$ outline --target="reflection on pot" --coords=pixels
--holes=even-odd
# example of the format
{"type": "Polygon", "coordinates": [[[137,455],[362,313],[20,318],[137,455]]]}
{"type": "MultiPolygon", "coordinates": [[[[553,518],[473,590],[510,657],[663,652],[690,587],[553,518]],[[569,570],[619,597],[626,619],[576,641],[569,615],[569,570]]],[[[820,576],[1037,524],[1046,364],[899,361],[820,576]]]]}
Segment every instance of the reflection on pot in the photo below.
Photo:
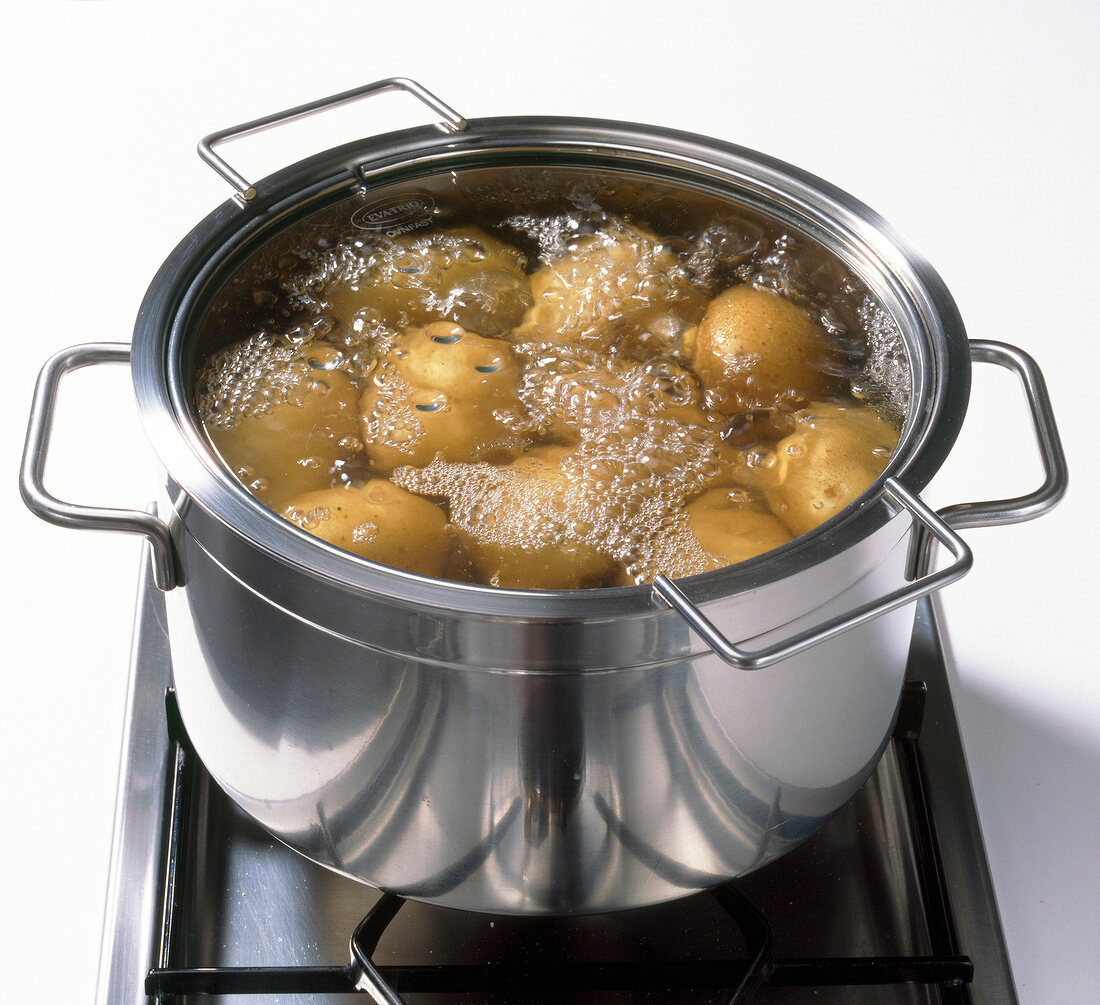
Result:
{"type": "MultiPolygon", "coordinates": [[[[875,763],[890,729],[899,671],[864,667],[847,651],[796,660],[757,674],[733,671],[713,655],[615,671],[506,673],[428,662],[372,650],[327,631],[313,630],[303,646],[300,621],[252,591],[237,589],[232,607],[213,601],[219,590],[169,595],[178,692],[184,723],[218,783],[264,826],[315,861],[403,896],[482,909],[534,913],[576,913],[669,899],[715,884],[769,862],[812,833],[849,798],[875,763]],[[856,679],[871,703],[846,712],[856,679]],[[258,627],[242,652],[241,622],[258,627]]],[[[199,548],[188,552],[189,569],[207,583],[228,575],[199,548]]],[[[874,623],[872,644],[889,649],[897,629],[889,616],[874,623]]]]}

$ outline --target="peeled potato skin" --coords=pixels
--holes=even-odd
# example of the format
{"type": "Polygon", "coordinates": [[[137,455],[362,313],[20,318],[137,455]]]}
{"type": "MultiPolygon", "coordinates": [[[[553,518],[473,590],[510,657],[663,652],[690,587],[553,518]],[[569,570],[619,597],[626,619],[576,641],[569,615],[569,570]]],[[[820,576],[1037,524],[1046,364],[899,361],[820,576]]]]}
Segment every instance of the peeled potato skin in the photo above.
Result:
{"type": "Polygon", "coordinates": [[[350,458],[360,449],[358,391],[346,374],[338,370],[315,369],[308,360],[324,361],[335,351],[319,343],[304,357],[279,366],[277,375],[282,390],[261,406],[251,407],[221,423],[207,422],[207,430],[212,442],[233,472],[249,471],[246,481],[251,492],[267,505],[278,510],[292,496],[330,486],[338,464],[350,458]],[[266,486],[262,489],[253,487],[258,481],[266,486]]]}
{"type": "Polygon", "coordinates": [[[718,410],[726,415],[826,396],[833,383],[826,371],[831,352],[827,337],[799,307],[775,294],[742,285],[730,288],[712,300],[696,330],[685,335],[685,347],[704,386],[718,394],[718,410]]]}
{"type": "Polygon", "coordinates": [[[282,516],[323,540],[367,559],[426,576],[442,577],[449,565],[454,543],[445,515],[438,506],[383,479],[372,479],[361,487],[338,487],[307,493],[292,500],[283,508],[282,516]]]}
{"type": "Polygon", "coordinates": [[[797,430],[776,445],[774,464],[757,475],[756,480],[773,512],[795,535],[806,533],[837,514],[861,495],[885,468],[899,435],[894,427],[870,408],[815,401],[794,416],[797,430]]]}
{"type": "Polygon", "coordinates": [[[451,461],[468,462],[490,455],[507,458],[518,453],[526,441],[501,421],[502,414],[522,415],[518,394],[520,374],[511,346],[502,340],[484,338],[449,322],[439,322],[403,333],[368,381],[360,400],[367,456],[374,471],[385,475],[400,465],[424,466],[441,452],[451,461]]]}
{"type": "Polygon", "coordinates": [[[707,491],[687,505],[686,512],[690,528],[701,546],[713,560],[712,564],[696,571],[707,571],[747,560],[791,541],[791,535],[783,524],[772,515],[731,500],[729,489],[714,488],[707,491]]]}
{"type": "MultiPolygon", "coordinates": [[[[483,580],[501,588],[540,590],[578,589],[601,582],[614,575],[618,567],[612,559],[581,539],[568,535],[563,539],[527,547],[508,540],[515,533],[522,536],[531,529],[538,529],[547,519],[563,516],[570,487],[568,478],[560,462],[570,451],[565,447],[547,447],[533,450],[508,466],[513,478],[504,484],[494,500],[496,505],[485,513],[477,526],[464,528],[464,540],[474,566],[483,580]]],[[[575,511],[571,506],[569,512],[584,512],[583,499],[575,511]]]]}

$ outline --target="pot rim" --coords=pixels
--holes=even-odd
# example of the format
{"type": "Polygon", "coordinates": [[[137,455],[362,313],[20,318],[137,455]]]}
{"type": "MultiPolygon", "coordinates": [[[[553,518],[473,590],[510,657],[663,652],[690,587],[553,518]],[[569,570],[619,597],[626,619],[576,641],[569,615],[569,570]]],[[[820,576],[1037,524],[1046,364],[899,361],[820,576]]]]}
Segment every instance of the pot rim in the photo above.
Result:
{"type": "Polygon", "coordinates": [[[942,463],[958,435],[969,394],[970,362],[968,343],[958,309],[938,274],[873,211],[846,193],[800,169],[739,146],[673,129],[604,120],[539,116],[470,120],[464,133],[443,135],[433,126],[407,130],[346,144],[307,158],[256,183],[256,197],[243,208],[231,198],[199,223],[163,263],[146,294],[133,333],[132,374],[140,414],[153,448],[183,494],[221,524],[285,565],[346,589],[432,607],[533,620],[617,616],[651,610],[655,601],[649,585],[569,591],[522,591],[433,579],[374,563],[326,544],[270,511],[237,482],[209,445],[194,413],[189,354],[200,319],[224,281],[259,246],[292,223],[358,191],[440,171],[493,166],[592,166],[651,175],[726,194],[783,220],[824,244],[862,277],[902,328],[912,381],[909,408],[897,450],[880,478],[841,514],[778,549],[742,563],[680,581],[697,603],[758,589],[832,556],[869,535],[897,514],[883,498],[883,483],[892,476],[919,493],[942,463]]]}

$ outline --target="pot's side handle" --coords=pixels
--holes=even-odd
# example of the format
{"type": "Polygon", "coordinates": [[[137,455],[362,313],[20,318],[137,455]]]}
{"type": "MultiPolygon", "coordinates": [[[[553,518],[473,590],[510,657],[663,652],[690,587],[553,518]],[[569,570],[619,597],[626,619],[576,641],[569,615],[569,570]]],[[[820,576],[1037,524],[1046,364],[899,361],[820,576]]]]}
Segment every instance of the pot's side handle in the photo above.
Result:
{"type": "Polygon", "coordinates": [[[149,540],[152,552],[154,581],[161,590],[171,590],[176,584],[174,553],[168,525],[145,511],[85,506],[62,501],[46,490],[43,478],[59,382],[66,373],[87,366],[102,363],[129,363],[130,345],[123,343],[88,343],[61,350],[48,360],[40,373],[33,397],[20,474],[20,489],[23,500],[34,513],[46,521],[69,527],[110,530],[141,534],[149,540]]]}
{"type": "Polygon", "coordinates": [[[946,546],[954,557],[954,561],[943,569],[926,574],[879,598],[759,650],[749,650],[731,642],[672,581],[663,575],[655,577],[653,591],[685,619],[693,630],[728,664],[740,670],[756,670],[770,666],[940,589],[964,576],[972,566],[972,553],[964,541],[933,511],[898,481],[890,477],[884,484],[883,496],[895,509],[909,511],[918,527],[946,546]]]}
{"type": "Polygon", "coordinates": [[[1002,525],[1026,521],[1045,514],[1063,498],[1068,484],[1068,471],[1064,453],[1043,375],[1035,361],[1019,348],[1000,342],[972,340],[970,344],[971,358],[976,363],[992,363],[1014,371],[1021,380],[1033,422],[1045,476],[1044,482],[1036,491],[1009,499],[957,504],[939,511],[944,519],[956,528],[962,529],[1002,525]]]}
{"type": "Polygon", "coordinates": [[[198,152],[201,158],[236,189],[234,197],[242,206],[255,197],[256,191],[253,185],[236,171],[212,149],[218,144],[258,132],[274,126],[295,120],[366,97],[395,90],[407,91],[443,118],[439,127],[450,133],[462,132],[466,127],[468,121],[440,99],[416,82],[406,78],[395,77],[377,81],[218,131],[203,138],[198,145],[198,152]]]}
{"type": "MultiPolygon", "coordinates": [[[[971,359],[976,363],[992,363],[1013,371],[1020,379],[1031,416],[1044,474],[1044,483],[1032,492],[1012,498],[956,504],[940,510],[940,516],[954,528],[963,529],[1005,525],[1030,520],[1045,514],[1064,497],[1068,484],[1068,470],[1063,448],[1043,375],[1036,362],[1027,353],[1010,344],[973,339],[970,343],[971,359]]],[[[914,566],[915,574],[920,575],[931,566],[935,540],[925,534],[917,543],[914,566]]]]}

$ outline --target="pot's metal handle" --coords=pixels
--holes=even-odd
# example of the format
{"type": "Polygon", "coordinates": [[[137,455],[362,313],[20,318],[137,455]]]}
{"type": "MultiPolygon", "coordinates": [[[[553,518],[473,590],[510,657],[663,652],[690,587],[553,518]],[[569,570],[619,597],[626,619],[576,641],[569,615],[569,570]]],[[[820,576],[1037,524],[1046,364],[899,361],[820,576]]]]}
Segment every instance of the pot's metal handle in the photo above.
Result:
{"type": "Polygon", "coordinates": [[[1035,361],[1019,348],[1000,342],[974,340],[970,342],[971,356],[974,363],[993,363],[1015,372],[1022,382],[1035,431],[1045,478],[1038,490],[1014,498],[952,505],[939,512],[954,528],[963,529],[1003,525],[1027,521],[1043,515],[1055,506],[1065,494],[1068,483],[1068,471],[1064,453],[1043,375],[1035,361]]]}
{"type": "Polygon", "coordinates": [[[884,482],[883,494],[889,504],[910,512],[917,525],[945,545],[954,556],[954,562],[945,568],[925,575],[886,595],[759,650],[749,650],[731,642],[667,576],[657,576],[653,584],[654,592],[685,619],[693,630],[728,664],[740,670],[756,670],[770,666],[938,590],[965,575],[972,565],[972,553],[964,541],[932,510],[893,477],[884,482]]]}
{"type": "Polygon", "coordinates": [[[242,206],[257,195],[254,186],[212,150],[215,146],[228,140],[242,137],[370,96],[395,90],[402,90],[410,93],[443,118],[439,127],[449,133],[458,133],[466,128],[467,120],[440,99],[416,82],[407,78],[395,77],[374,82],[215,132],[203,138],[198,145],[198,152],[201,158],[236,189],[234,197],[242,206]]]}
{"type": "Polygon", "coordinates": [[[46,490],[43,479],[58,387],[62,377],[69,372],[87,366],[102,363],[129,363],[130,345],[123,343],[88,343],[61,350],[47,361],[39,375],[32,403],[20,474],[20,489],[23,500],[34,513],[46,521],[69,527],[119,531],[144,535],[151,544],[154,582],[162,590],[171,590],[177,582],[172,541],[168,526],[154,515],[143,511],[85,506],[62,501],[46,490]]]}
{"type": "MultiPolygon", "coordinates": [[[[970,342],[971,358],[974,363],[993,363],[1015,372],[1021,381],[1031,416],[1045,477],[1042,485],[1034,491],[1013,498],[952,505],[941,510],[939,515],[954,528],[963,529],[1005,525],[1030,520],[1045,514],[1064,497],[1068,484],[1068,471],[1064,453],[1043,375],[1035,361],[1026,353],[1014,346],[999,342],[976,340],[970,342]]],[[[919,576],[931,567],[935,540],[924,534],[918,541],[915,551],[914,571],[919,576]]]]}

